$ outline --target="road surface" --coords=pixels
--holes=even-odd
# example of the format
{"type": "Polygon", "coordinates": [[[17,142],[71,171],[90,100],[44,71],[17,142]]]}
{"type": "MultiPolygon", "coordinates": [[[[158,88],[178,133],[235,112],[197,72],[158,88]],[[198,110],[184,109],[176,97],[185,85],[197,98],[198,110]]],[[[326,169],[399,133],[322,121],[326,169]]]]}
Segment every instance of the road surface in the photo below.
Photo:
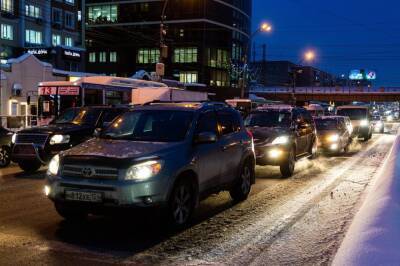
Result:
{"type": "Polygon", "coordinates": [[[322,156],[312,161],[305,159],[297,163],[295,176],[288,179],[281,179],[278,169],[271,167],[257,167],[257,181],[248,200],[235,206],[230,199],[228,193],[221,193],[213,196],[201,203],[193,222],[187,229],[180,232],[174,232],[167,229],[164,222],[156,215],[131,214],[131,217],[90,217],[87,222],[77,225],[67,223],[56,214],[51,202],[43,195],[44,169],[36,175],[25,175],[14,165],[0,171],[0,265],[43,265],[47,264],[64,265],[104,265],[117,264],[152,265],[156,264],[185,265],[225,264],[230,265],[326,265],[330,263],[340,244],[373,179],[374,175],[392,146],[399,124],[391,124],[386,134],[376,135],[368,143],[358,142],[353,144],[349,154],[335,157],[322,156]]]}

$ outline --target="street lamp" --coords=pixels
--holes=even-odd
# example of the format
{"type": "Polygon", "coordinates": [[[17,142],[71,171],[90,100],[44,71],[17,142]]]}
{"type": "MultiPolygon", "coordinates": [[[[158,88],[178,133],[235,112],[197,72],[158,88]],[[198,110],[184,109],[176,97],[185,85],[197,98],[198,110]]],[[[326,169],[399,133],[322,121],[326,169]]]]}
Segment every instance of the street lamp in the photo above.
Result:
{"type": "MultiPolygon", "coordinates": [[[[314,61],[316,57],[316,55],[315,51],[311,50],[307,50],[303,55],[303,56],[299,62],[299,65],[301,65],[305,62],[306,62],[310,63],[314,61]]],[[[296,69],[296,67],[292,67],[292,77],[293,79],[292,86],[293,84],[292,99],[295,103],[296,101],[296,96],[295,98],[296,90],[296,86],[297,74],[301,74],[303,71],[300,69],[296,69]]]]}
{"type": "Polygon", "coordinates": [[[247,67],[248,61],[248,57],[249,47],[251,43],[253,38],[259,33],[268,33],[272,31],[272,25],[266,22],[263,22],[258,28],[258,29],[251,34],[245,47],[245,52],[243,58],[243,75],[241,85],[241,98],[244,98],[245,90],[245,89],[247,85],[247,77],[248,65],[247,67]]]}

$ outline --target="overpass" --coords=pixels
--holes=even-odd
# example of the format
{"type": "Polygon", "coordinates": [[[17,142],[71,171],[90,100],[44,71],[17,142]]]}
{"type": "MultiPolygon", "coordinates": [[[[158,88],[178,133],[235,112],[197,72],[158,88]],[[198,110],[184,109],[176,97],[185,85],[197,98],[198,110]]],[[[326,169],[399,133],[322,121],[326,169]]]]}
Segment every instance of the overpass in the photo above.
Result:
{"type": "Polygon", "coordinates": [[[295,96],[297,101],[325,101],[348,102],[354,101],[367,102],[375,101],[376,102],[387,102],[400,101],[400,87],[299,87],[295,88],[283,87],[261,87],[257,86],[250,89],[250,94],[254,94],[258,96],[263,97],[269,100],[275,100],[288,101],[292,99],[293,95],[295,96]]]}

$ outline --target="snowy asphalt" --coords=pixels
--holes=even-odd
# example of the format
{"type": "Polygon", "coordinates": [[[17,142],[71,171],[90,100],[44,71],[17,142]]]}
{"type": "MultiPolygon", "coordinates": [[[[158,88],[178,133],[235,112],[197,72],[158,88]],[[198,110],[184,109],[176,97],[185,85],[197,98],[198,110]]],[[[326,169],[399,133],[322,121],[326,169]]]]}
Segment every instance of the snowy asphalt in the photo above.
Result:
{"type": "Polygon", "coordinates": [[[248,200],[238,205],[233,205],[227,193],[220,193],[202,202],[191,226],[180,232],[173,232],[165,228],[163,221],[158,216],[141,214],[132,214],[130,218],[122,217],[109,218],[91,217],[85,224],[73,225],[64,222],[56,213],[50,201],[45,198],[42,191],[44,172],[33,175],[25,175],[15,166],[0,170],[0,265],[101,265],[120,264],[151,265],[157,264],[184,265],[329,265],[368,189],[374,175],[392,146],[399,124],[388,125],[388,133],[381,135],[376,135],[368,143],[356,142],[347,155],[334,157],[321,156],[317,159],[312,161],[305,159],[297,163],[295,176],[288,179],[281,179],[278,169],[271,167],[257,167],[257,181],[248,200]]]}

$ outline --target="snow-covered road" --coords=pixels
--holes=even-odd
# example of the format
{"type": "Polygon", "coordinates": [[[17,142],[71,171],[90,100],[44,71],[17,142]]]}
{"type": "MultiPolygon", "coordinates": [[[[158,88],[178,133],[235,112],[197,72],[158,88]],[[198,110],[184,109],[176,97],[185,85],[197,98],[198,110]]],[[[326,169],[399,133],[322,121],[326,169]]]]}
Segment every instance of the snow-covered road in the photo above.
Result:
{"type": "Polygon", "coordinates": [[[162,226],[163,222],[151,217],[143,217],[108,219],[93,217],[86,223],[79,226],[66,225],[53,209],[50,202],[41,195],[43,181],[41,175],[31,176],[20,175],[16,167],[3,170],[0,176],[0,265],[49,263],[82,264],[109,264],[113,263],[191,265],[218,264],[235,265],[280,265],[329,264],[333,258],[355,213],[358,209],[374,175],[384,159],[393,143],[398,126],[396,123],[391,129],[392,134],[377,135],[368,143],[358,143],[353,146],[349,155],[336,157],[321,157],[313,161],[303,160],[299,163],[294,177],[289,179],[281,179],[277,169],[269,167],[258,167],[257,172],[257,182],[248,201],[233,206],[227,192],[213,196],[201,203],[192,226],[181,232],[169,232],[162,226]]]}

